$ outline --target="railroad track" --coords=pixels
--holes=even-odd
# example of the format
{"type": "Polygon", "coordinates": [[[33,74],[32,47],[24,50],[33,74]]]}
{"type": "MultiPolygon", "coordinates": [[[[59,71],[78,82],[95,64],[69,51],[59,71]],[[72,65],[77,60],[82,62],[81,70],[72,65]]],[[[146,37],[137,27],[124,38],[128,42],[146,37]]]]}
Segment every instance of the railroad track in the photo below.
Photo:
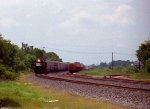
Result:
{"type": "MultiPolygon", "coordinates": [[[[150,88],[146,88],[134,87],[125,86],[112,84],[103,83],[95,81],[87,81],[88,80],[99,80],[108,81],[105,79],[91,78],[87,76],[79,75],[81,76],[77,75],[79,76],[75,75],[69,75],[61,76],[63,75],[59,76],[51,76],[42,74],[40,75],[36,75],[36,76],[41,78],[53,80],[60,81],[68,82],[73,83],[79,84],[90,85],[100,86],[109,87],[113,87],[123,89],[127,89],[135,91],[143,91],[150,92],[150,88]],[[69,76],[74,78],[75,79],[70,78],[66,78],[69,76]],[[86,79],[86,82],[85,80],[86,79]]],[[[109,82],[113,82],[115,80],[109,80],[109,82]]],[[[133,82],[129,81],[134,84],[134,82],[132,81],[133,82]]],[[[138,84],[137,82],[136,84],[138,84]]]]}
{"type": "Polygon", "coordinates": [[[106,76],[102,77],[95,77],[81,74],[67,74],[69,75],[64,75],[66,76],[73,77],[82,78],[94,80],[108,81],[122,82],[127,83],[143,84],[147,84],[150,85],[150,82],[142,81],[132,80],[128,79],[114,78],[112,78],[114,77],[110,75],[110,77],[104,77],[106,76]]]}
{"type": "Polygon", "coordinates": [[[81,78],[82,80],[85,79],[83,80],[88,80],[89,82],[92,81],[100,83],[112,85],[121,86],[133,88],[145,89],[148,90],[146,89],[150,90],[150,82],[140,81],[131,80],[127,79],[113,78],[108,78],[98,77],[94,77],[86,75],[80,74],[68,74],[63,76],[74,78],[78,79],[76,78],[81,78]]]}

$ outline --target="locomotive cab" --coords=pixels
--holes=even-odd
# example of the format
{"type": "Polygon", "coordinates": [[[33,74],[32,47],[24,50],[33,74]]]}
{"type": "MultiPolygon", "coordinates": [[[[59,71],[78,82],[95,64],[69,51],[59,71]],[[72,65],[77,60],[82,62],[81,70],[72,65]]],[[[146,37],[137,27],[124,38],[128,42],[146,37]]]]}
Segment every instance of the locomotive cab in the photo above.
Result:
{"type": "Polygon", "coordinates": [[[34,71],[36,74],[40,74],[44,73],[44,70],[45,64],[41,59],[37,59],[34,64],[35,64],[34,67],[34,71]]]}

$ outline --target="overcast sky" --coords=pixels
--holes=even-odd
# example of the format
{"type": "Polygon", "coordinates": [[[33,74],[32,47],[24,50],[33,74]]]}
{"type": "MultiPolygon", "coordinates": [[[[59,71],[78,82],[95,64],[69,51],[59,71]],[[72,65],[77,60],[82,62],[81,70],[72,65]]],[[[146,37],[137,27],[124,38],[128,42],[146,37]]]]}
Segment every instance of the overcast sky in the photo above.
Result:
{"type": "Polygon", "coordinates": [[[139,45],[150,37],[150,0],[0,0],[0,33],[2,33],[4,38],[10,40],[17,45],[21,46],[21,42],[27,43],[34,46],[39,48],[46,47],[45,50],[50,52],[53,51],[57,53],[64,61],[68,61],[70,62],[77,61],[81,62],[85,64],[98,64],[103,61],[110,62],[111,60],[111,52],[114,52],[114,60],[136,60],[135,52],[138,48],[139,45]]]}

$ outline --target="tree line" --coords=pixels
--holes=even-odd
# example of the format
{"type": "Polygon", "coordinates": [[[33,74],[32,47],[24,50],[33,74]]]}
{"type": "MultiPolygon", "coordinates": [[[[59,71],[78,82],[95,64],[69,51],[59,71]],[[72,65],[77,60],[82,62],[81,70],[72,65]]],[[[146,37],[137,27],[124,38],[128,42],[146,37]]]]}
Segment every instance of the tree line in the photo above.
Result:
{"type": "Polygon", "coordinates": [[[14,79],[18,76],[20,71],[28,70],[32,69],[32,65],[34,61],[38,58],[45,60],[59,61],[63,61],[62,60],[56,53],[52,52],[47,52],[38,48],[33,48],[33,50],[29,51],[23,49],[18,47],[18,46],[10,42],[12,41],[8,40],[7,40],[2,37],[2,35],[0,35],[0,78],[3,79],[14,79]]]}
{"type": "MultiPolygon", "coordinates": [[[[134,63],[135,62],[128,60],[114,60],[113,62],[113,66],[114,68],[121,67],[127,67],[132,66],[130,65],[134,63]]],[[[102,62],[97,66],[100,68],[111,68],[112,66],[112,62],[106,63],[107,62],[102,62]]]]}
{"type": "MultiPolygon", "coordinates": [[[[114,60],[113,63],[113,67],[116,68],[121,68],[125,67],[127,68],[131,67],[132,64],[133,66],[138,63],[139,64],[138,67],[135,67],[135,71],[137,72],[137,68],[139,67],[140,70],[142,70],[138,72],[150,72],[150,40],[149,40],[147,41],[146,41],[142,43],[141,44],[136,51],[136,55],[138,59],[138,60],[139,61],[135,62],[128,60],[114,60]]],[[[112,68],[112,62],[106,63],[107,62],[102,62],[98,65],[94,65],[94,64],[89,67],[93,68],[112,68]]]]}

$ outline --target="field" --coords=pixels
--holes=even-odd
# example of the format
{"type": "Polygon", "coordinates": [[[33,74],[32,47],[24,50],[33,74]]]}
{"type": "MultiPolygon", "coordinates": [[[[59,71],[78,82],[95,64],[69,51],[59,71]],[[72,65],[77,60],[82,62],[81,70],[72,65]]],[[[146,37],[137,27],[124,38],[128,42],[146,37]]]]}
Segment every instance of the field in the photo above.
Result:
{"type": "Polygon", "coordinates": [[[98,101],[92,100],[74,95],[69,94],[62,92],[54,90],[49,90],[45,88],[43,88],[39,86],[28,82],[25,78],[26,76],[22,75],[20,80],[14,81],[1,81],[0,84],[0,107],[9,107],[9,109],[50,109],[128,109],[130,108],[120,106],[118,105],[105,102],[98,101]]]}
{"type": "Polygon", "coordinates": [[[150,81],[150,73],[146,73],[142,70],[139,71],[139,70],[131,68],[116,68],[112,70],[107,68],[99,69],[101,68],[97,69],[99,68],[96,69],[84,70],[79,73],[93,76],[99,76],[114,75],[126,75],[129,79],[138,80],[146,81],[150,81]]]}

